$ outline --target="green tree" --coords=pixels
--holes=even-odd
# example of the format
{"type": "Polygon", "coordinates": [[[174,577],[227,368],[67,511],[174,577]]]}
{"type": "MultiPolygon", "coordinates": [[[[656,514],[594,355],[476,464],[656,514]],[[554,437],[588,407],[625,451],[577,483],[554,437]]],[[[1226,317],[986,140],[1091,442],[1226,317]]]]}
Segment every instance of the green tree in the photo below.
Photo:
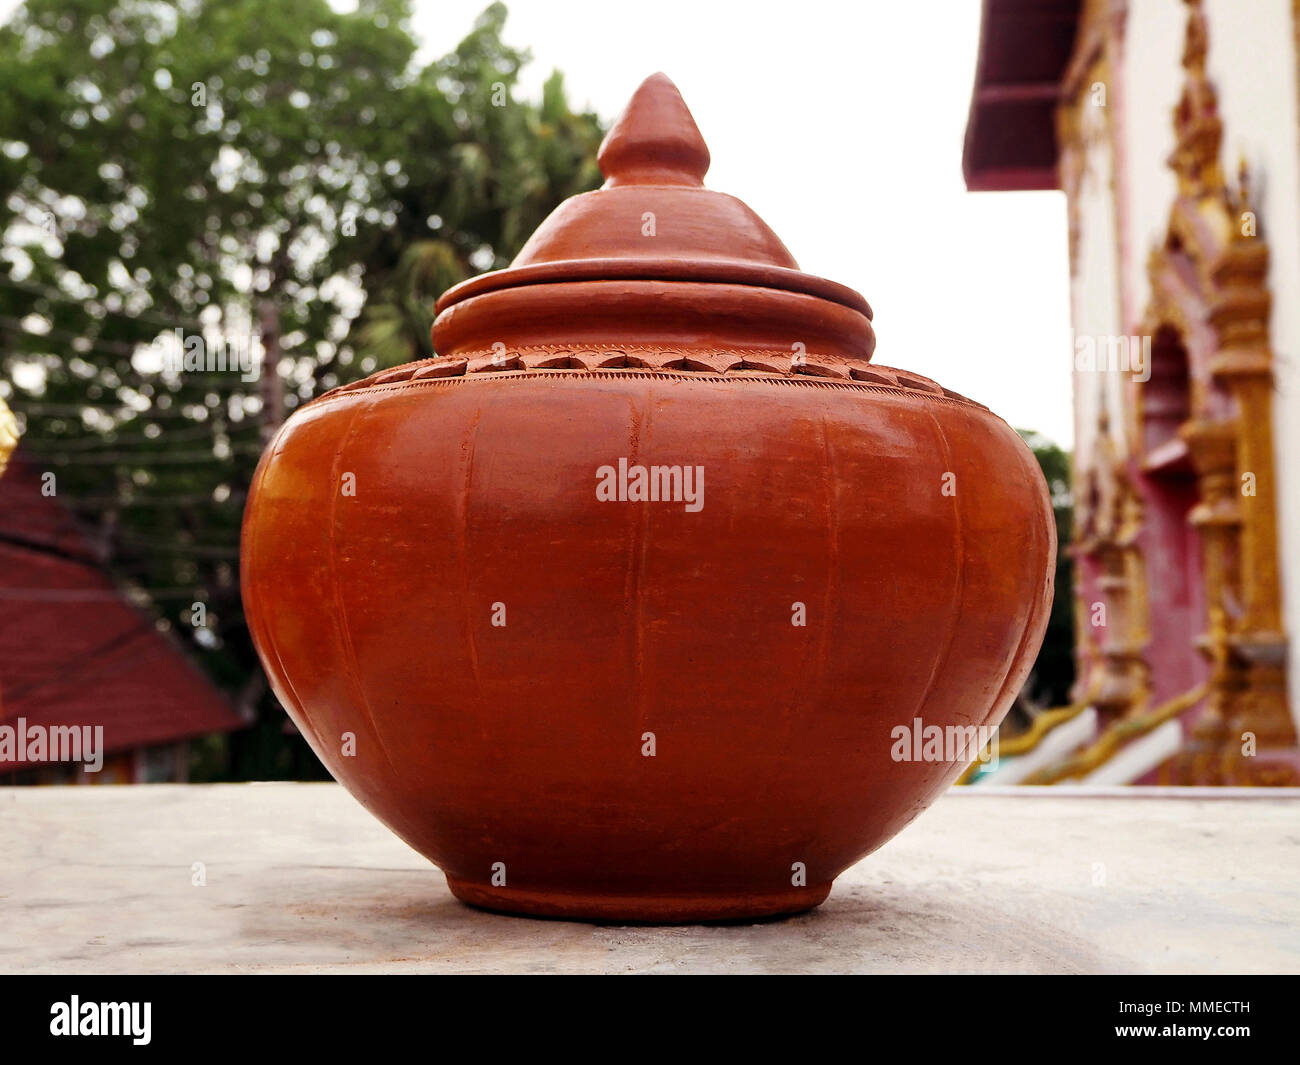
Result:
{"type": "Polygon", "coordinates": [[[355,12],[336,13],[325,0],[159,0],[29,0],[0,31],[0,388],[24,425],[23,455],[58,474],[59,497],[96,531],[106,565],[193,649],[215,680],[252,709],[258,725],[236,741],[236,776],[292,776],[314,763],[299,741],[285,742],[282,717],[265,690],[239,606],[238,537],[242,503],[267,428],[319,391],[384,365],[428,354],[432,301],[442,289],[478,271],[506,264],[538,221],[566,196],[598,183],[591,161],[603,130],[595,116],[571,112],[557,73],[537,103],[515,100],[516,77],[529,56],[502,43],[505,7],[491,4],[454,52],[423,67],[416,61],[407,0],[361,0],[355,12]],[[268,365],[259,382],[228,371],[178,371],[160,366],[162,341],[178,332],[219,344],[265,345],[268,365]],[[190,624],[193,602],[206,604],[207,627],[190,624]]]}
{"type": "Polygon", "coordinates": [[[1075,677],[1074,652],[1074,621],[1071,559],[1068,550],[1072,537],[1072,508],[1070,455],[1040,433],[1030,430],[1017,430],[1034,453],[1047,482],[1054,512],[1058,542],[1053,603],[1044,640],[1022,698],[1040,706],[1059,706],[1069,702],[1069,692],[1075,677]]]}
{"type": "Polygon", "coordinates": [[[429,355],[433,297],[460,280],[482,270],[503,268],[560,199],[598,186],[602,178],[594,160],[604,131],[593,115],[573,113],[567,101],[562,75],[557,71],[545,82],[539,106],[521,108],[513,99],[518,73],[530,57],[501,43],[507,10],[496,2],[481,15],[471,32],[452,53],[423,70],[405,98],[406,111],[385,116],[408,146],[401,187],[392,189],[395,225],[373,234],[378,246],[367,254],[369,302],[359,332],[362,343],[382,367],[429,355]]]}

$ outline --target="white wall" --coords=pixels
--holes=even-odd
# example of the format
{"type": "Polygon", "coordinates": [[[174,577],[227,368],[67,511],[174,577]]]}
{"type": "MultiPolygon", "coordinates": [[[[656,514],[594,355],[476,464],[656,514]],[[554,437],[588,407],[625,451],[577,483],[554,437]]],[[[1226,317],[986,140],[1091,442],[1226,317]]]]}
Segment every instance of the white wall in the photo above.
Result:
{"type": "MultiPolygon", "coordinates": [[[[1081,112],[1085,141],[1088,145],[1088,162],[1078,192],[1079,231],[1076,274],[1071,288],[1074,336],[1098,338],[1123,334],[1119,300],[1121,278],[1114,197],[1112,192],[1113,162],[1110,138],[1105,130],[1106,114],[1102,108],[1085,103],[1081,112]]],[[[1076,372],[1074,376],[1076,400],[1076,467],[1082,474],[1094,464],[1098,420],[1103,404],[1109,409],[1113,436],[1120,442],[1123,423],[1118,404],[1120,373],[1076,372]]],[[[1075,352],[1072,345],[1069,356],[1073,362],[1075,352]]]]}
{"type": "Polygon", "coordinates": [[[1145,265],[1151,248],[1163,242],[1171,208],[1177,192],[1176,178],[1166,163],[1175,143],[1172,114],[1181,92],[1183,77],[1181,58],[1187,11],[1181,0],[1130,0],[1123,53],[1124,113],[1121,137],[1124,155],[1129,256],[1124,268],[1126,292],[1134,321],[1126,323],[1132,329],[1140,321],[1151,294],[1145,265]]]}

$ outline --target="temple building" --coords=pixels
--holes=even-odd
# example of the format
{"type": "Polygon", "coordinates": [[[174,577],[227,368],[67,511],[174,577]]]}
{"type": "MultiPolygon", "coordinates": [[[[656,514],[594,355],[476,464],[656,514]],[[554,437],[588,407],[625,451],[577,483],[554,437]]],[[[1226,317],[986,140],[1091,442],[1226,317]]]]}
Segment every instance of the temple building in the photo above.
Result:
{"type": "Polygon", "coordinates": [[[1300,697],[1300,418],[1300,0],[986,0],[963,158],[970,191],[1060,189],[1067,198],[1073,351],[1055,345],[1044,357],[1073,359],[1075,425],[1073,476],[1077,677],[1072,705],[1041,714],[1027,733],[1003,742],[995,768],[971,774],[973,782],[1297,785],[1300,781],[1296,726],[1300,697]]]}

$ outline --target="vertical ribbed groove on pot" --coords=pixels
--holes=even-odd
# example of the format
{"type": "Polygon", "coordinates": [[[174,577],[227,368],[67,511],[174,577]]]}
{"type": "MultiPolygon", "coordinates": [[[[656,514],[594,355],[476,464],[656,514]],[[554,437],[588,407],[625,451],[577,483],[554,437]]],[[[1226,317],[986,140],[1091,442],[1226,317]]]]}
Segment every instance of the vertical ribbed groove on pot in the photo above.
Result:
{"type": "Polygon", "coordinates": [[[480,734],[484,741],[489,740],[488,720],[479,664],[477,644],[474,635],[473,607],[471,601],[471,578],[473,574],[469,554],[469,507],[472,496],[474,463],[477,447],[477,437],[484,406],[475,409],[464,443],[465,457],[465,476],[463,489],[459,497],[460,520],[457,526],[459,531],[457,547],[461,560],[461,598],[465,643],[474,685],[480,734]]]}
{"type": "MultiPolygon", "coordinates": [[[[936,681],[947,662],[961,614],[965,583],[965,547],[961,505],[963,486],[959,483],[952,500],[955,534],[955,550],[957,562],[951,607],[948,612],[947,630],[913,717],[923,717],[925,708],[932,694],[936,681]]],[[[957,475],[953,468],[952,453],[940,422],[927,408],[925,412],[934,426],[939,446],[943,455],[945,471],[957,475]]]]}
{"type": "Polygon", "coordinates": [[[343,439],[332,461],[330,503],[328,514],[328,545],[329,585],[331,598],[339,620],[337,627],[342,643],[344,663],[348,685],[375,737],[376,743],[392,774],[397,777],[397,769],[386,748],[357,669],[357,662],[345,600],[341,592],[336,555],[338,524],[338,508],[341,491],[342,464],[362,414],[372,409],[379,400],[373,398],[369,403],[357,405],[343,433],[343,439]]]}
{"type": "Polygon", "coordinates": [[[837,492],[838,477],[834,465],[834,457],[827,428],[828,417],[824,412],[821,419],[821,431],[824,460],[823,465],[823,486],[825,502],[827,537],[826,579],[823,606],[823,621],[816,662],[820,689],[825,683],[830,670],[831,637],[839,588],[839,549],[837,492]]]}
{"type": "MultiPolygon", "coordinates": [[[[631,514],[626,585],[627,602],[631,605],[631,644],[634,672],[635,691],[632,708],[643,733],[647,728],[654,729],[649,721],[652,696],[646,673],[645,638],[645,605],[642,590],[645,586],[645,569],[650,540],[648,528],[652,507],[629,507],[631,514]]],[[[647,383],[642,416],[634,402],[630,404],[629,468],[637,464],[648,432],[651,414],[655,400],[653,384],[647,383]]]]}

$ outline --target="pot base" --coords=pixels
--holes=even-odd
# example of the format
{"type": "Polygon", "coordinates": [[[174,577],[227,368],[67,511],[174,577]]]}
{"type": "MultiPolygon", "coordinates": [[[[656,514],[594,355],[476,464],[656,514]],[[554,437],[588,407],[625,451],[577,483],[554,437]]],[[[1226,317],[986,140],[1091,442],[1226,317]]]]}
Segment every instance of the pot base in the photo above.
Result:
{"type": "Polygon", "coordinates": [[[812,909],[828,898],[831,882],[769,893],[701,895],[621,895],[573,893],[556,891],[531,891],[485,885],[446,875],[448,887],[457,899],[472,906],[502,913],[601,922],[675,924],[752,919],[791,915],[812,909]]]}

